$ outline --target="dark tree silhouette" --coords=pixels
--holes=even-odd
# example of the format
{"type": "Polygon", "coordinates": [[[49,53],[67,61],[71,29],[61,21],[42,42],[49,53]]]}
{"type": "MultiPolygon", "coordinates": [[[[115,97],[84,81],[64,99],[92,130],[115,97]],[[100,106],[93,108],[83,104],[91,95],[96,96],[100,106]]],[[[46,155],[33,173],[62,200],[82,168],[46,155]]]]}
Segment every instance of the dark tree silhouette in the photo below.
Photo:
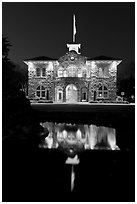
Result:
{"type": "Polygon", "coordinates": [[[9,41],[7,37],[2,36],[2,57],[4,60],[8,60],[8,53],[10,49],[8,48],[12,46],[9,41]]]}
{"type": "Polygon", "coordinates": [[[18,65],[17,65],[11,61],[8,57],[9,50],[10,50],[9,48],[11,45],[9,41],[8,42],[8,38],[3,36],[2,39],[2,76],[3,94],[3,99],[8,99],[11,97],[15,97],[23,93],[25,90],[27,82],[27,70],[23,69],[18,65]]]}

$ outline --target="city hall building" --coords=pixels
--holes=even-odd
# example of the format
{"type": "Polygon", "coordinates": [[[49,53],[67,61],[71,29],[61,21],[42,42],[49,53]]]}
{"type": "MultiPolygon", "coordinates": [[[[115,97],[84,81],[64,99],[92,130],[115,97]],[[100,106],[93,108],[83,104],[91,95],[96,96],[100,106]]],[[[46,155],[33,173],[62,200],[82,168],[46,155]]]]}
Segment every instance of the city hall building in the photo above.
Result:
{"type": "Polygon", "coordinates": [[[117,66],[120,64],[121,60],[103,56],[98,57],[94,58],[89,58],[81,55],[80,50],[82,45],[75,43],[76,26],[75,23],[75,16],[74,14],[73,29],[73,44],[67,44],[68,51],[65,55],[60,57],[57,60],[49,58],[43,56],[30,59],[24,60],[24,63],[28,65],[28,98],[36,102],[40,101],[51,102],[51,101],[56,102],[62,103],[66,102],[70,103],[81,102],[88,102],[101,100],[110,101],[116,101],[117,79],[117,66]]]}
{"type": "Polygon", "coordinates": [[[57,60],[51,59],[43,56],[25,60],[24,61],[28,66],[28,98],[32,100],[37,102],[40,100],[47,102],[50,101],[63,103],[64,102],[72,103],[79,102],[88,102],[100,100],[112,101],[116,101],[117,77],[117,66],[120,64],[121,60],[102,56],[94,58],[88,58],[81,55],[79,51],[82,44],[71,43],[73,44],[67,44],[68,52],[57,60]]]}

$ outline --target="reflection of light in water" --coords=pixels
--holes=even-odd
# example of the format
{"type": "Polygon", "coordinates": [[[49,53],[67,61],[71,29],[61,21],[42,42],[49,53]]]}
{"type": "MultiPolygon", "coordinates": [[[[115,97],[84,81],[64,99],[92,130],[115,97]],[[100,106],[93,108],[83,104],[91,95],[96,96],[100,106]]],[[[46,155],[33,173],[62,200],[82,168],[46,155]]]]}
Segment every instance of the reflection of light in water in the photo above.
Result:
{"type": "Polygon", "coordinates": [[[75,177],[74,166],[72,164],[71,175],[71,193],[74,189],[74,183],[75,177]]]}
{"type": "Polygon", "coordinates": [[[79,141],[82,137],[82,134],[80,130],[78,129],[76,133],[76,137],[79,141]]]}
{"type": "Polygon", "coordinates": [[[74,165],[75,165],[79,164],[80,160],[78,159],[78,155],[74,155],[76,156],[73,158],[68,157],[65,163],[71,165],[71,193],[74,189],[74,185],[75,177],[74,165]]]}
{"type": "Polygon", "coordinates": [[[112,150],[118,149],[118,146],[116,144],[116,130],[111,128],[108,128],[108,135],[107,139],[110,146],[112,150]]]}
{"type": "Polygon", "coordinates": [[[97,142],[97,130],[98,130],[97,126],[93,125],[90,125],[88,129],[86,130],[89,131],[88,137],[88,141],[90,149],[94,149],[95,146],[97,142]]]}
{"type": "Polygon", "coordinates": [[[64,139],[67,138],[67,131],[65,130],[63,130],[62,134],[64,139]]]}
{"type": "Polygon", "coordinates": [[[53,138],[51,134],[49,133],[48,137],[45,138],[45,140],[47,144],[49,149],[51,149],[53,145],[53,138]]]}
{"type": "Polygon", "coordinates": [[[63,141],[71,145],[76,144],[83,144],[86,150],[87,149],[108,149],[117,150],[118,148],[118,146],[116,144],[116,131],[114,128],[110,128],[101,126],[97,127],[96,125],[79,125],[73,124],[73,125],[69,123],[69,124],[62,123],[56,124],[48,122],[46,122],[42,124],[43,127],[48,129],[49,133],[49,135],[45,140],[46,143],[49,148],[52,148],[53,143],[54,143],[56,147],[63,141]]]}

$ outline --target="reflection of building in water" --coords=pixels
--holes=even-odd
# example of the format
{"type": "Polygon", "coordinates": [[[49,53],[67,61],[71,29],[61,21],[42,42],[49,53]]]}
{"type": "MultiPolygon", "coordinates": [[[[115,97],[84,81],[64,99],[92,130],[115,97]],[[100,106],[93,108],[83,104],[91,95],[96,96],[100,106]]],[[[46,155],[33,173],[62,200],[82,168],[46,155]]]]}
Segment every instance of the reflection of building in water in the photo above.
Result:
{"type": "Polygon", "coordinates": [[[121,60],[103,56],[93,58],[83,57],[80,53],[81,44],[77,44],[73,42],[72,44],[67,44],[68,50],[66,54],[62,56],[57,59],[53,59],[45,57],[39,57],[28,59],[23,61],[28,65],[28,97],[34,101],[45,100],[43,101],[66,102],[86,102],[100,100],[114,101],[116,98],[117,69],[117,66],[120,64],[121,60]]]}
{"type": "Polygon", "coordinates": [[[96,125],[79,125],[73,124],[75,125],[70,124],[66,124],[62,123],[56,124],[50,122],[46,122],[41,125],[46,129],[47,128],[49,132],[49,135],[45,140],[49,147],[50,149],[52,146],[57,147],[63,142],[67,143],[69,145],[82,145],[87,149],[110,149],[114,150],[119,148],[118,147],[116,144],[116,132],[114,128],[110,128],[101,126],[97,127],[96,125]],[[51,139],[52,137],[53,139],[53,140],[51,139]]]}

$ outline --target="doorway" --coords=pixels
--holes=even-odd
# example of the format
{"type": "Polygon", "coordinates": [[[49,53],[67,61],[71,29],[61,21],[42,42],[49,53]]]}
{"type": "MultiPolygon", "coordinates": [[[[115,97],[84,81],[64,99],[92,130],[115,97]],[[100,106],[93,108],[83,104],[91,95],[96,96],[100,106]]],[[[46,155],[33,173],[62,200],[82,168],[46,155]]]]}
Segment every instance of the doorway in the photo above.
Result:
{"type": "Polygon", "coordinates": [[[75,85],[71,84],[67,86],[66,89],[66,102],[68,102],[73,103],[78,101],[77,87],[75,85]]]}

